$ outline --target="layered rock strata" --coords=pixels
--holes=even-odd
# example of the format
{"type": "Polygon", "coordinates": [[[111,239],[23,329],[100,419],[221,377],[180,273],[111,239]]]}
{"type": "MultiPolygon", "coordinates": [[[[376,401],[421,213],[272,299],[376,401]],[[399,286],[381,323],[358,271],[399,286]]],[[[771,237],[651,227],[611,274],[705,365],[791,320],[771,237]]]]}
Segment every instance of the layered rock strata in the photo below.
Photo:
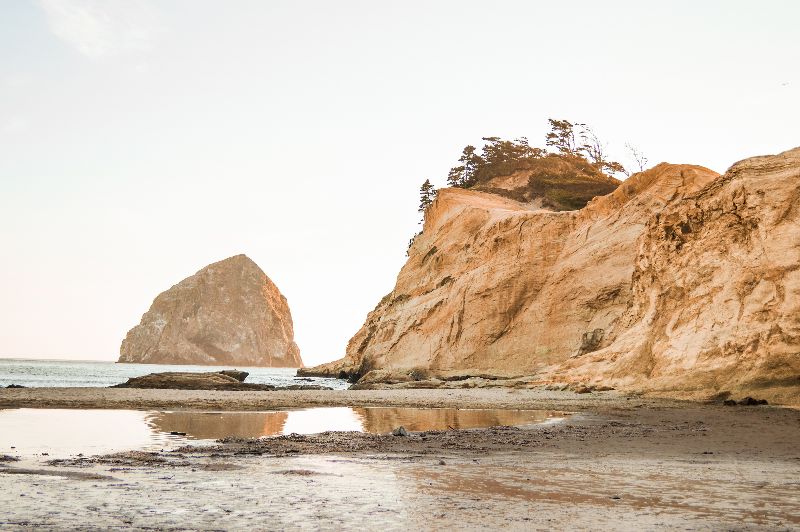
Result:
{"type": "Polygon", "coordinates": [[[348,345],[344,359],[311,369],[307,373],[377,380],[421,372],[444,375],[486,373],[503,376],[537,375],[540,381],[581,381],[680,395],[751,392],[769,397],[798,396],[800,378],[800,148],[776,156],[758,157],[737,163],[723,176],[700,166],[663,164],[631,177],[613,192],[576,211],[551,212],[495,195],[470,190],[444,189],[427,213],[423,232],[415,241],[393,291],[381,300],[348,345]]]}

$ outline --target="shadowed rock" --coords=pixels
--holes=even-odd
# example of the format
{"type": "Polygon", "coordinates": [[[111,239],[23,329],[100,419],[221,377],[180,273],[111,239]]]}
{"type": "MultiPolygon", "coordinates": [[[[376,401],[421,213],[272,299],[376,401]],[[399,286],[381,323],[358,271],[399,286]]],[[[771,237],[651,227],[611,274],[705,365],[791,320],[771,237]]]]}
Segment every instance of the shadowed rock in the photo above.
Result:
{"type": "Polygon", "coordinates": [[[117,388],[171,389],[190,390],[239,390],[243,391],[262,390],[270,391],[277,388],[269,385],[244,383],[233,377],[219,372],[198,373],[184,372],[164,372],[162,373],[155,373],[139,377],[130,378],[127,382],[113,386],[117,388]]]}
{"type": "Polygon", "coordinates": [[[195,372],[169,372],[155,373],[129,379],[124,383],[112,386],[112,388],[168,389],[185,390],[212,390],[235,391],[263,391],[286,390],[330,390],[331,388],[317,385],[297,384],[285,386],[277,386],[265,384],[245,383],[227,373],[234,373],[243,380],[247,376],[247,372],[227,371],[201,373],[195,372]]]}
{"type": "Polygon", "coordinates": [[[235,378],[237,380],[240,382],[244,382],[249,374],[248,372],[236,370],[224,370],[219,372],[220,374],[235,378]]]}

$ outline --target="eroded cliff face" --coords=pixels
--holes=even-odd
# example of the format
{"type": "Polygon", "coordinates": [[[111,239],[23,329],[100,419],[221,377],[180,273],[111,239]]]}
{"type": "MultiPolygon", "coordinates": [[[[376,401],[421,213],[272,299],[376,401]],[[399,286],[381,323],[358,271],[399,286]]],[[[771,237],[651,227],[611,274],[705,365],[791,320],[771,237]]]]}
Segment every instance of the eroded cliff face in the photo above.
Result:
{"type": "Polygon", "coordinates": [[[736,164],[723,176],[700,166],[662,164],[628,179],[612,193],[595,199],[581,210],[560,212],[541,210],[495,195],[462,189],[444,189],[428,211],[423,232],[415,241],[393,291],[380,302],[348,344],[345,358],[310,370],[319,373],[377,377],[415,370],[538,376],[543,380],[601,382],[631,389],[710,393],[754,389],[773,394],[797,392],[800,354],[800,273],[800,148],[777,156],[755,158],[736,164]]]}
{"type": "Polygon", "coordinates": [[[677,196],[665,209],[650,218],[638,244],[635,266],[631,280],[631,302],[620,318],[621,331],[608,346],[550,369],[556,379],[602,382],[620,387],[700,398],[714,392],[755,395],[780,402],[797,403],[800,398],[800,148],[777,155],[747,159],[732,166],[727,173],[695,193],[677,196]]]}
{"type": "Polygon", "coordinates": [[[285,367],[302,367],[299,350],[293,339],[293,324],[287,301],[274,284],[254,262],[244,255],[237,255],[206,267],[156,297],[150,309],[143,316],[140,324],[129,331],[120,348],[120,362],[285,367]]]}

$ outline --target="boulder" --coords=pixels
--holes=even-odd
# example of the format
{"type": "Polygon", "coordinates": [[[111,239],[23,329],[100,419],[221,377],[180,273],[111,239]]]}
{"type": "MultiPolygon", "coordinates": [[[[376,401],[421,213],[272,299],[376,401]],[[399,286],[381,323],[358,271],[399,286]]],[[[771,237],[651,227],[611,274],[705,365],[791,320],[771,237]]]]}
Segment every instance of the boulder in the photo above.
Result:
{"type": "Polygon", "coordinates": [[[248,372],[236,370],[224,370],[217,372],[223,375],[235,378],[238,382],[244,382],[247,377],[250,376],[248,372]]]}
{"type": "Polygon", "coordinates": [[[403,425],[398,427],[392,430],[391,434],[394,436],[404,437],[408,436],[408,432],[403,425]]]}

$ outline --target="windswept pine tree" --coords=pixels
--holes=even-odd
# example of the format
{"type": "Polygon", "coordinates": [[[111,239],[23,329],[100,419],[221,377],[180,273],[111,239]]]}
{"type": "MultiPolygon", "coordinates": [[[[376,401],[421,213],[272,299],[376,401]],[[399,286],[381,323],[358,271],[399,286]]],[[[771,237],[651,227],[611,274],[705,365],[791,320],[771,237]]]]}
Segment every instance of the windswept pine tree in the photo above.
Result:
{"type": "Polygon", "coordinates": [[[605,145],[588,125],[567,120],[549,119],[550,129],[545,138],[546,148],[532,147],[526,137],[509,140],[494,136],[482,138],[484,144],[479,149],[469,144],[464,148],[456,166],[449,171],[447,181],[449,186],[495,193],[523,202],[538,200],[542,207],[558,210],[571,210],[583,207],[591,198],[611,192],[620,182],[612,176],[626,171],[622,164],[610,159],[607,154],[605,145]]]}
{"type": "Polygon", "coordinates": [[[420,189],[420,204],[417,212],[423,213],[423,222],[424,220],[424,214],[427,209],[432,203],[436,196],[436,191],[433,185],[431,184],[429,179],[426,179],[422,185],[420,189]]]}

